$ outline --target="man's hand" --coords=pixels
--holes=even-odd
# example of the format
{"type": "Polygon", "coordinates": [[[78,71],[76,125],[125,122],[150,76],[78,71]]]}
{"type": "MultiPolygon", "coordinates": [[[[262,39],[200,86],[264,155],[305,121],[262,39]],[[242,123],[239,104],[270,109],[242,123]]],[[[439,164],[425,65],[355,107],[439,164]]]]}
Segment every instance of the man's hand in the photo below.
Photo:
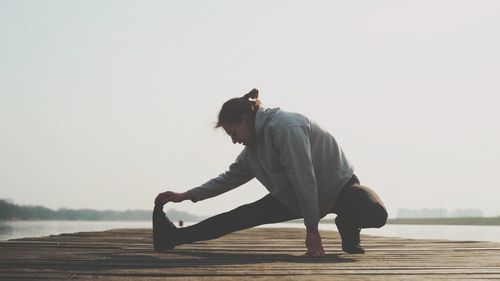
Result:
{"type": "Polygon", "coordinates": [[[325,254],[322,244],[321,237],[318,230],[318,225],[313,225],[315,226],[307,226],[307,232],[306,239],[305,243],[308,250],[307,255],[312,256],[324,256],[325,254]]]}
{"type": "Polygon", "coordinates": [[[166,191],[157,195],[155,199],[155,204],[161,204],[162,206],[169,202],[181,202],[185,200],[190,199],[188,193],[186,192],[182,193],[178,193],[170,191],[166,191]]]}

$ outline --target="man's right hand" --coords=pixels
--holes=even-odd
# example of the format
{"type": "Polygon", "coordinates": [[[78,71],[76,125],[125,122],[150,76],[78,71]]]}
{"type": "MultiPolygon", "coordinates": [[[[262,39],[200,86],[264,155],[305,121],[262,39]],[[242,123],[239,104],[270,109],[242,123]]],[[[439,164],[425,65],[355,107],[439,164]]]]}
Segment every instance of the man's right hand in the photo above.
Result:
{"type": "Polygon", "coordinates": [[[308,250],[306,254],[310,256],[325,256],[324,248],[323,247],[321,237],[318,229],[318,225],[316,224],[311,226],[306,226],[306,241],[305,243],[308,250]]]}
{"type": "Polygon", "coordinates": [[[161,204],[162,206],[169,202],[181,202],[185,200],[189,199],[189,194],[186,192],[182,193],[178,193],[170,191],[166,191],[157,195],[155,199],[155,204],[161,204]]]}

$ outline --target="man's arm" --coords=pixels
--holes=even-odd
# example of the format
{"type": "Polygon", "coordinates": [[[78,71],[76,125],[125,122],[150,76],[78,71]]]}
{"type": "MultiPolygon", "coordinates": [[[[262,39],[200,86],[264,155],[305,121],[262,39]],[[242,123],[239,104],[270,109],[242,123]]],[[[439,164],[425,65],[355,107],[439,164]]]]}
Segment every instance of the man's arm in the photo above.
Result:
{"type": "Polygon", "coordinates": [[[285,172],[290,180],[294,189],[304,220],[307,229],[306,244],[308,250],[308,254],[314,256],[323,256],[324,252],[318,228],[319,216],[319,202],[317,192],[317,187],[311,155],[308,127],[302,126],[297,126],[284,129],[277,136],[277,146],[280,151],[280,162],[284,166],[285,172]]]}
{"type": "Polygon", "coordinates": [[[319,202],[317,192],[317,186],[316,179],[312,162],[311,151],[309,137],[308,128],[304,126],[285,128],[283,131],[279,132],[276,138],[276,142],[279,152],[279,161],[283,166],[286,174],[292,185],[304,219],[305,226],[313,226],[318,224],[319,220],[319,202]]]}
{"type": "Polygon", "coordinates": [[[220,194],[235,188],[249,181],[254,177],[250,168],[246,165],[245,150],[243,150],[232,165],[230,165],[229,170],[215,178],[214,178],[200,186],[189,190],[183,193],[179,193],[168,191],[158,194],[155,200],[155,204],[161,203],[163,205],[169,202],[181,202],[185,200],[190,200],[195,202],[219,195],[220,194]]]}
{"type": "Polygon", "coordinates": [[[240,186],[251,180],[254,176],[251,169],[247,164],[246,155],[247,152],[245,148],[237,158],[234,163],[230,165],[229,170],[212,179],[200,186],[189,190],[188,193],[191,201],[195,202],[216,196],[240,186]]]}

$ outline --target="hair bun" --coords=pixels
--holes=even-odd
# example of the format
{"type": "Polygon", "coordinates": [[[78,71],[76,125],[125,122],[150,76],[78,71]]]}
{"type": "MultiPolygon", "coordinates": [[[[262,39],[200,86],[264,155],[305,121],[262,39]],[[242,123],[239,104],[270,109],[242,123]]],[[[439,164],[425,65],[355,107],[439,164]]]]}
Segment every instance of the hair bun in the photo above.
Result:
{"type": "Polygon", "coordinates": [[[249,99],[258,99],[258,95],[259,93],[258,89],[254,88],[251,91],[244,95],[244,98],[249,99]]]}

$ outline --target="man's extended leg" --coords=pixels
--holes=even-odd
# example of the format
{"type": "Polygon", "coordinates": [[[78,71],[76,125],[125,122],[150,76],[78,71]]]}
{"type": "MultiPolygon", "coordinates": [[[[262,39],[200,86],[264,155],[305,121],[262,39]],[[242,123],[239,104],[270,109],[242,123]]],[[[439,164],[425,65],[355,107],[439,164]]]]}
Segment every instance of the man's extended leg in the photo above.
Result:
{"type": "Polygon", "coordinates": [[[352,184],[345,186],[338,198],[333,211],[338,215],[335,221],[342,239],[342,246],[343,250],[349,253],[364,253],[364,249],[360,245],[360,228],[379,228],[385,225],[388,215],[384,205],[376,193],[368,187],[360,185],[356,179],[352,184]]]}
{"type": "Polygon", "coordinates": [[[291,211],[270,195],[268,195],[255,202],[241,206],[233,210],[209,218],[197,224],[183,228],[178,228],[174,231],[170,231],[170,237],[163,238],[170,242],[166,244],[177,245],[191,243],[196,241],[200,241],[214,239],[239,230],[245,229],[264,224],[281,222],[299,218],[300,216],[291,211]]]}

